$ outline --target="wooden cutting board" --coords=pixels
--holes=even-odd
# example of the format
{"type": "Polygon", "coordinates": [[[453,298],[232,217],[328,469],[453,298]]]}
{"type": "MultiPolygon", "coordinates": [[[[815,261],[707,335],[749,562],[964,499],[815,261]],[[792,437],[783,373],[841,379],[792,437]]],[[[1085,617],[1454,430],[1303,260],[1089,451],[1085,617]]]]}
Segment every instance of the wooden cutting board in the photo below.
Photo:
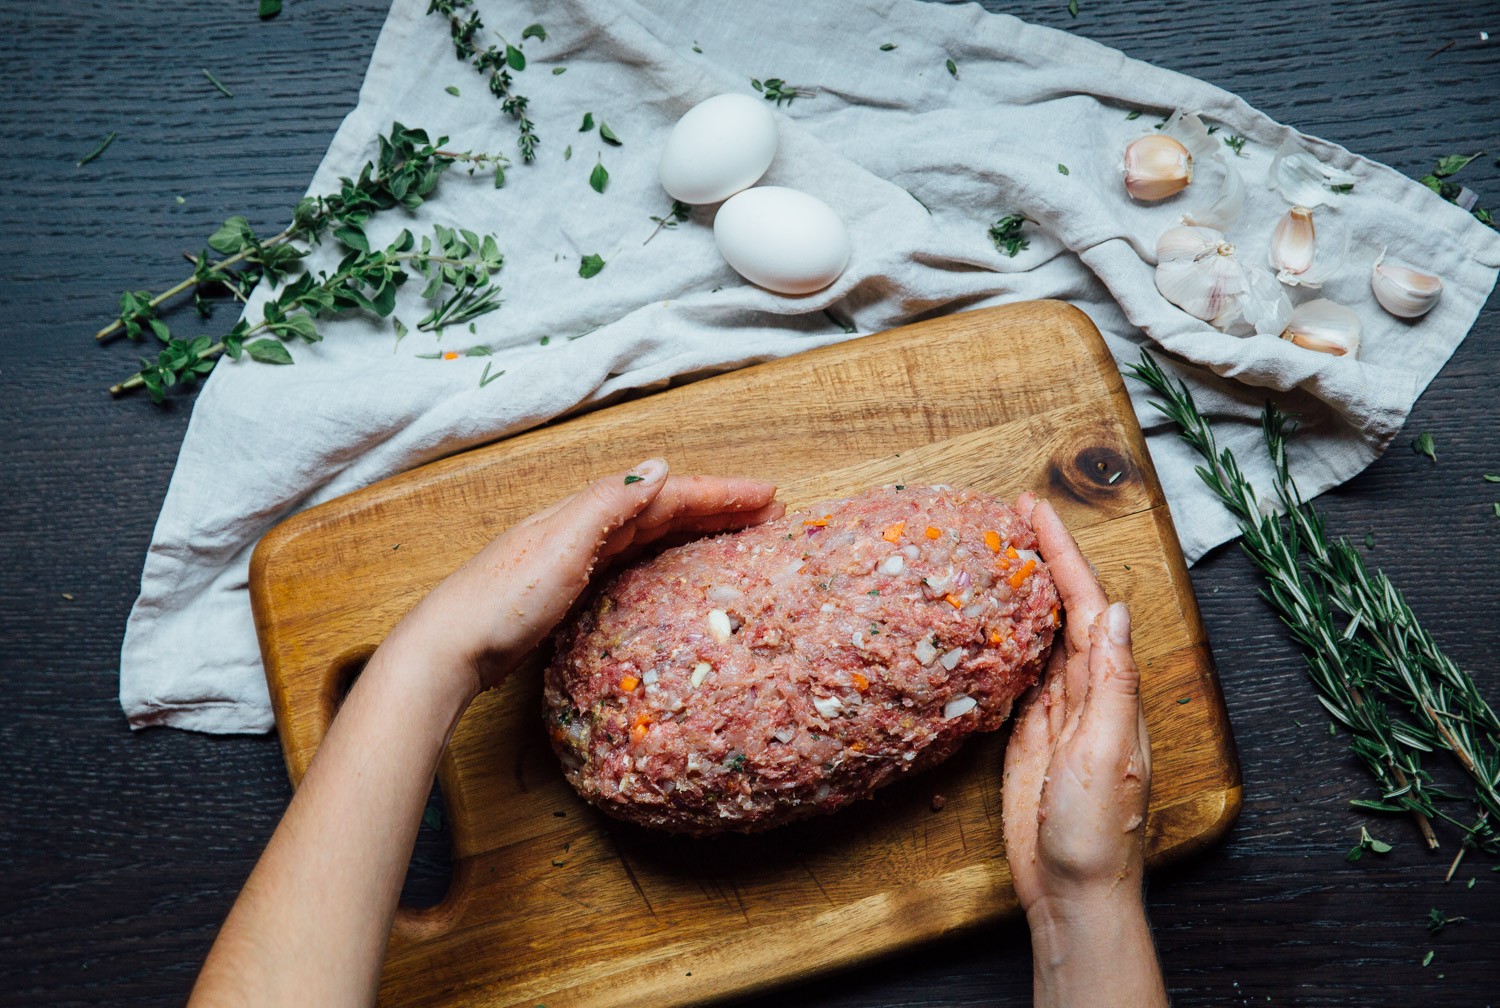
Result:
{"type": "MultiPolygon", "coordinates": [[[[1052,500],[1113,596],[1130,602],[1155,760],[1147,845],[1154,865],[1200,849],[1224,833],[1241,807],[1240,777],[1227,718],[1175,532],[1120,376],[1088,317],[1060,302],[1035,302],[952,315],[715,377],[581,416],[414,470],[295,516],[268,534],[253,555],[250,589],[273,702],[292,782],[300,781],[346,685],[396,621],[435,583],[513,522],[603,473],[660,453],[681,473],[752,475],[777,481],[789,506],[890,482],[937,482],[974,487],[1008,498],[1032,488],[1052,500]]],[[[675,1006],[749,993],[996,920],[1016,910],[1002,844],[1000,786],[1003,733],[970,740],[952,761],[834,816],[753,836],[686,841],[614,822],[581,802],[567,785],[541,727],[539,678],[532,672],[480,697],[459,724],[439,772],[454,847],[451,889],[440,906],[398,913],[383,977],[382,1005],[675,1006]]]]}

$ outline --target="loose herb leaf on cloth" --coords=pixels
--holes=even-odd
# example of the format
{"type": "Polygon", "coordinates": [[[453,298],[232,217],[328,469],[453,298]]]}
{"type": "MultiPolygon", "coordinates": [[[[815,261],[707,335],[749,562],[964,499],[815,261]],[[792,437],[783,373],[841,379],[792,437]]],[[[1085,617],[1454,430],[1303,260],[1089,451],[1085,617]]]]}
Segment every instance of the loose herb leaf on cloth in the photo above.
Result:
{"type": "Polygon", "coordinates": [[[590,186],[598,193],[603,194],[608,183],[609,179],[609,174],[602,164],[602,160],[596,161],[596,165],[591,172],[589,179],[590,186]]]}
{"type": "Polygon", "coordinates": [[[602,271],[605,265],[605,260],[597,254],[588,254],[581,258],[578,273],[580,277],[587,279],[595,276],[602,271]]]}

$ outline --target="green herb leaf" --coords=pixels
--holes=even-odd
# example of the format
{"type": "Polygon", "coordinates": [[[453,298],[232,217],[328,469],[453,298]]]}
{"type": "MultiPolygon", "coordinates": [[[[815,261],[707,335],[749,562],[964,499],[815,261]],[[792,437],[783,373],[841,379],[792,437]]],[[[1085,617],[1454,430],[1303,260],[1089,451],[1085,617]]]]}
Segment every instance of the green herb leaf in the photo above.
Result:
{"type": "Polygon", "coordinates": [[[1367,549],[1374,549],[1376,540],[1373,531],[1371,531],[1366,533],[1363,541],[1367,549]]]}
{"type": "Polygon", "coordinates": [[[1487,473],[1483,475],[1483,479],[1487,482],[1496,483],[1500,483],[1500,475],[1487,473]]]}
{"type": "Polygon", "coordinates": [[[479,387],[483,388],[506,373],[504,369],[491,374],[492,362],[486,362],[485,368],[480,377],[479,383],[479,387]]]}
{"type": "Polygon", "coordinates": [[[958,66],[952,58],[945,59],[945,65],[947,70],[953,78],[957,79],[959,76],[958,66]]]}
{"type": "Polygon", "coordinates": [[[523,71],[526,67],[526,59],[522,51],[518,48],[512,45],[506,44],[504,58],[507,65],[512,69],[516,71],[523,71]]]}
{"type": "Polygon", "coordinates": [[[1223,142],[1235,152],[1236,156],[1243,156],[1243,149],[1248,139],[1238,135],[1231,135],[1225,138],[1223,142]]]}
{"type": "Polygon", "coordinates": [[[259,18],[263,20],[273,18],[281,12],[282,6],[282,0],[259,0],[258,11],[259,18]]]}
{"type": "Polygon", "coordinates": [[[1065,164],[1059,163],[1057,165],[1057,169],[1059,173],[1065,176],[1071,174],[1068,168],[1065,164]]]}
{"type": "Polygon", "coordinates": [[[632,474],[624,476],[624,485],[630,485],[635,483],[644,481],[644,477],[632,474]]]}
{"type": "Polygon", "coordinates": [[[496,164],[494,174],[494,180],[493,184],[496,189],[503,187],[506,180],[505,170],[503,164],[496,164]]]}
{"type": "Polygon", "coordinates": [[[534,23],[524,28],[520,36],[524,40],[531,38],[535,38],[544,42],[547,38],[547,33],[544,27],[538,23],[534,23]]]}
{"type": "Polygon", "coordinates": [[[1434,950],[1428,950],[1421,962],[1422,967],[1427,967],[1433,961],[1435,953],[1434,950]]]}
{"type": "Polygon", "coordinates": [[[1078,15],[1079,9],[1078,0],[1069,0],[1067,6],[1067,10],[1071,17],[1076,19],[1078,15]]]}
{"type": "Polygon", "coordinates": [[[443,88],[447,93],[455,97],[459,97],[461,93],[459,88],[454,85],[450,85],[443,88]]]}
{"type": "Polygon", "coordinates": [[[578,272],[579,276],[586,279],[591,278],[599,274],[605,266],[605,260],[596,253],[582,256],[578,272]]]}
{"type": "Polygon", "coordinates": [[[695,39],[692,45],[692,50],[693,52],[701,54],[703,51],[695,39]]]}
{"type": "Polygon", "coordinates": [[[254,237],[247,220],[242,216],[236,215],[228,218],[208,239],[208,247],[223,254],[234,254],[243,250],[247,244],[253,243],[254,237]]]}
{"type": "Polygon", "coordinates": [[[1500,518],[1500,502],[1495,502],[1492,506],[1493,513],[1495,517],[1500,518]]]}
{"type": "Polygon", "coordinates": [[[1471,155],[1449,155],[1439,159],[1432,173],[1439,178],[1446,178],[1459,172],[1471,162],[1485,153],[1481,151],[1471,155]]]}
{"type": "Polygon", "coordinates": [[[1134,110],[1126,116],[1126,121],[1133,121],[1141,117],[1143,113],[1141,110],[1134,110]]]}
{"type": "Polygon", "coordinates": [[[1332,192],[1342,195],[1346,195],[1352,192],[1354,188],[1354,183],[1342,183],[1340,184],[1333,184],[1329,187],[1332,192]]]}
{"type": "Polygon", "coordinates": [[[583,116],[581,124],[579,128],[579,132],[588,132],[594,128],[594,118],[591,112],[586,112],[583,116]]]}
{"type": "Polygon", "coordinates": [[[888,42],[888,43],[883,44],[879,47],[880,51],[887,52],[892,51],[898,48],[897,44],[888,42]]]}
{"type": "Polygon", "coordinates": [[[104,153],[112,143],[118,134],[112,130],[94,149],[75,162],[76,166],[80,168],[96,159],[104,153]]]}
{"type": "Polygon", "coordinates": [[[599,160],[590,175],[589,184],[597,193],[603,194],[607,185],[609,178],[609,174],[602,164],[599,160]]]}
{"type": "Polygon", "coordinates": [[[273,338],[262,338],[243,345],[244,352],[249,355],[252,360],[262,363],[270,364],[287,365],[294,363],[292,356],[282,342],[273,338]]]}
{"type": "Polygon", "coordinates": [[[469,347],[464,353],[464,356],[469,357],[492,356],[493,352],[491,348],[485,345],[480,344],[469,347]]]}
{"type": "Polygon", "coordinates": [[[1435,443],[1431,433],[1423,432],[1416,437],[1413,442],[1413,448],[1416,453],[1424,455],[1428,457],[1435,463],[1437,459],[1435,452],[1435,443]]]}
{"type": "Polygon", "coordinates": [[[995,222],[988,230],[988,235],[997,251],[1014,258],[1019,252],[1029,248],[1029,240],[1021,236],[1021,229],[1028,219],[1019,214],[1010,214],[995,222]]]}
{"type": "Polygon", "coordinates": [[[567,68],[563,66],[557,66],[552,69],[551,73],[555,76],[561,75],[566,72],[567,68]]]}
{"type": "Polygon", "coordinates": [[[227,97],[234,98],[234,93],[214,76],[208,69],[203,68],[202,73],[206,78],[216,89],[227,97]]]}
{"type": "Polygon", "coordinates": [[[621,146],[622,142],[610,128],[607,124],[600,120],[599,126],[600,136],[605,142],[614,146],[621,146]]]}

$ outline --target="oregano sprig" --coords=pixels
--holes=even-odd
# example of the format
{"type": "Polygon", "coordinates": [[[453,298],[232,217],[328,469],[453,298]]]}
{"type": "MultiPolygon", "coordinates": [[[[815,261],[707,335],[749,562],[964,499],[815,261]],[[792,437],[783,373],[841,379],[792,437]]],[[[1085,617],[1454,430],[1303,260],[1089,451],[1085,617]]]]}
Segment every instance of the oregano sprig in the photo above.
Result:
{"type": "Polygon", "coordinates": [[[322,339],[317,320],[351,310],[362,310],[386,318],[394,310],[397,291],[412,275],[408,270],[428,280],[423,296],[443,300],[418,326],[428,331],[471,319],[499,307],[498,290],[489,280],[504,262],[492,237],[438,226],[418,244],[411,232],[404,229],[389,246],[379,249],[352,247],[331,272],[304,273],[284,286],[264,308],[259,322],[242,319],[217,341],[206,335],[189,341],[170,337],[155,359],[143,358],[140,371],[110,389],[116,395],[144,386],[155,402],[162,402],[171,388],[193,384],[212,370],[221,354],[237,360],[243,355],[264,363],[291,364],[294,360],[286,344],[297,341],[315,343],[322,339]]]}
{"type": "MultiPolygon", "coordinates": [[[[481,49],[477,40],[484,28],[481,18],[472,8],[473,0],[430,0],[427,14],[439,13],[448,20],[456,58],[469,62],[486,79],[490,92],[501,101],[502,110],[516,120],[518,127],[517,144],[526,163],[534,160],[536,147],[541,141],[535,132],[534,123],[526,115],[530,99],[514,91],[515,81],[511,73],[525,70],[527,63],[522,47],[511,44],[500,35],[501,44],[481,49]]],[[[546,39],[546,31],[539,23],[525,27],[521,34],[521,46],[529,38],[546,39]]]]}
{"type": "Polygon", "coordinates": [[[379,138],[376,160],[364,164],[356,178],[341,178],[338,192],[304,198],[294,207],[292,224],[271,238],[260,239],[243,216],[231,216],[208,240],[208,248],[224,257],[216,260],[206,251],[196,257],[194,274],[156,295],[141,290],[122,293],[118,317],[95,333],[96,340],[104,340],[121,331],[134,341],[149,333],[166,344],[171,333],[156,311],[163,303],[191,289],[201,315],[211,313],[211,305],[203,295],[204,286],[225,285],[247,295],[264,275],[277,280],[291,272],[306,252],[295,243],[317,242],[331,227],[336,238],[349,247],[358,247],[363,237],[363,225],[374,213],[397,206],[415,210],[430,195],[441,175],[456,163],[467,163],[471,172],[492,165],[499,169],[508,161],[499,155],[443,150],[447,137],[431,141],[425,131],[393,123],[390,133],[379,138]]]}

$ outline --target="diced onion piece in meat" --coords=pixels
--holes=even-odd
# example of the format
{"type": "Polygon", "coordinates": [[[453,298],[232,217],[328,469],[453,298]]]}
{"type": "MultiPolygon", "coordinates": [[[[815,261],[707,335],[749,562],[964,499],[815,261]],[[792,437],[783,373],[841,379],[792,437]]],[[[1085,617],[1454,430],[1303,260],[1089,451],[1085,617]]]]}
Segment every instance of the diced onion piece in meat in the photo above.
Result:
{"type": "Polygon", "coordinates": [[[707,596],[710,601],[722,604],[729,605],[743,601],[745,597],[743,592],[734,587],[722,585],[716,585],[708,589],[707,596]]]}
{"type": "Polygon", "coordinates": [[[943,714],[945,720],[951,720],[962,716],[977,706],[977,700],[965,694],[959,694],[945,704],[943,714]]]}
{"type": "Polygon", "coordinates": [[[814,705],[820,715],[827,719],[831,719],[838,716],[843,711],[844,707],[840,699],[836,697],[814,698],[814,705]]]}
{"type": "Polygon", "coordinates": [[[708,611],[707,620],[710,633],[718,643],[726,643],[732,637],[732,628],[728,614],[724,610],[718,609],[708,611]]]}
{"type": "Polygon", "coordinates": [[[783,744],[791,742],[795,735],[795,730],[789,727],[783,727],[778,729],[774,732],[772,737],[783,744]]]}
{"type": "Polygon", "coordinates": [[[827,613],[833,612],[835,608],[832,603],[823,603],[820,608],[820,612],[827,613]]]}
{"type": "Polygon", "coordinates": [[[920,554],[920,548],[913,544],[908,544],[903,546],[901,552],[908,560],[914,560],[918,558],[920,554]]]}
{"type": "Polygon", "coordinates": [[[653,668],[645,671],[642,675],[642,681],[648,685],[655,684],[658,680],[659,676],[656,670],[653,668]]]}
{"type": "Polygon", "coordinates": [[[914,655],[919,662],[925,666],[932,664],[937,659],[939,652],[928,639],[924,638],[914,647],[914,655]]]}
{"type": "Polygon", "coordinates": [[[955,648],[941,655],[940,663],[946,670],[952,671],[963,658],[965,653],[963,648],[955,648]]]}
{"type": "Polygon", "coordinates": [[[962,613],[966,618],[973,619],[981,615],[984,610],[984,605],[981,603],[973,603],[963,609],[962,613]]]}
{"type": "Polygon", "coordinates": [[[879,573],[889,576],[895,576],[901,574],[905,566],[905,559],[902,555],[898,554],[885,558],[879,565],[879,573]]]}
{"type": "Polygon", "coordinates": [[[697,662],[693,668],[690,678],[691,685],[695,688],[699,687],[707,677],[713,670],[712,665],[707,662],[697,662]]]}
{"type": "Polygon", "coordinates": [[[1018,549],[1017,552],[1022,562],[1029,560],[1040,563],[1041,559],[1040,555],[1036,552],[1031,550],[1018,549]]]}
{"type": "Polygon", "coordinates": [[[863,649],[865,644],[863,633],[860,631],[855,631],[851,637],[851,643],[856,648],[863,649]]]}

